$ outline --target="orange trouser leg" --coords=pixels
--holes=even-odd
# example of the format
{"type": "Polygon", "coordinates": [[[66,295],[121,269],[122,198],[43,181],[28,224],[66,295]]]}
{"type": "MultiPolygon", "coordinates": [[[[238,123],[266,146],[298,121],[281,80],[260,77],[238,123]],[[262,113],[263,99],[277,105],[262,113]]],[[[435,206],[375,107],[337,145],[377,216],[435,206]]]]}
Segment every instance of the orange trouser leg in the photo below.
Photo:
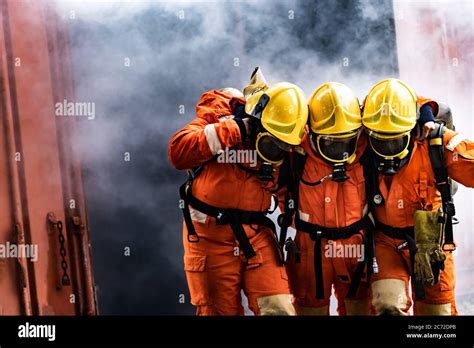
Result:
{"type": "Polygon", "coordinates": [[[295,241],[299,248],[301,253],[301,262],[297,263],[294,258],[290,257],[287,263],[287,269],[290,281],[290,287],[295,297],[295,306],[299,315],[329,315],[329,310],[330,298],[333,285],[335,290],[335,294],[338,301],[338,313],[341,315],[360,315],[369,314],[368,306],[369,290],[365,279],[362,280],[358,290],[354,298],[348,299],[347,295],[353,275],[357,266],[357,257],[349,257],[349,255],[339,254],[333,252],[340,246],[349,245],[361,245],[362,240],[359,235],[352,236],[351,238],[335,241],[322,240],[322,265],[324,294],[324,298],[320,299],[316,298],[316,280],[314,264],[314,241],[312,241],[308,233],[298,232],[295,238],[295,241]]]}
{"type": "Polygon", "coordinates": [[[197,307],[197,315],[244,315],[243,308],[241,304],[241,290],[244,290],[249,300],[249,307],[257,314],[294,314],[294,310],[291,304],[288,284],[284,267],[279,264],[275,247],[275,240],[270,230],[264,229],[257,233],[245,225],[246,232],[257,255],[247,262],[239,248],[230,226],[226,225],[215,225],[212,220],[204,224],[193,222],[200,239],[198,243],[189,243],[187,239],[187,231],[184,225],[183,241],[185,252],[184,259],[186,275],[191,297],[191,303],[197,307]]]}
{"type": "MultiPolygon", "coordinates": [[[[364,252],[365,244],[363,247],[362,238],[359,234],[346,239],[335,241],[337,248],[342,248],[346,255],[342,258],[337,256],[332,258],[335,271],[334,282],[334,290],[336,298],[338,302],[337,310],[339,315],[370,315],[370,287],[368,283],[366,274],[367,270],[367,265],[365,265],[364,276],[361,278],[359,286],[354,296],[350,298],[347,296],[350,286],[359,264],[359,260],[361,260],[365,257],[364,252]]],[[[334,243],[333,246],[334,251],[334,243]]]]}
{"type": "Polygon", "coordinates": [[[455,278],[454,259],[453,254],[451,252],[446,253],[445,270],[440,273],[440,281],[432,286],[425,287],[425,300],[421,301],[415,301],[414,310],[414,315],[457,315],[457,310],[455,300],[455,278]]]}
{"type": "Polygon", "coordinates": [[[235,241],[224,226],[211,226],[193,222],[196,230],[200,237],[199,243],[188,243],[186,226],[184,227],[183,240],[185,253],[184,258],[184,266],[191,297],[191,303],[197,307],[196,315],[243,315],[243,309],[241,302],[240,290],[242,261],[234,253],[235,241]],[[221,242],[215,240],[216,236],[222,237],[221,242]]]}
{"type": "Polygon", "coordinates": [[[276,246],[276,241],[271,231],[264,231],[256,236],[259,240],[254,243],[259,245],[257,251],[257,256],[250,260],[244,268],[243,275],[243,288],[244,292],[248,298],[249,308],[253,311],[255,315],[296,315],[293,305],[293,299],[290,293],[287,274],[285,268],[282,264],[276,246]]]}
{"type": "MultiPolygon", "coordinates": [[[[375,237],[376,245],[376,254],[379,267],[379,273],[372,276],[371,279],[372,301],[373,309],[377,315],[407,315],[412,303],[409,292],[410,273],[412,268],[408,248],[399,249],[404,240],[390,238],[382,233],[377,232],[375,237]]],[[[456,315],[456,310],[454,292],[454,266],[452,254],[447,254],[445,271],[441,272],[441,279],[439,284],[425,287],[425,300],[416,302],[414,311],[415,315],[456,315]]]]}

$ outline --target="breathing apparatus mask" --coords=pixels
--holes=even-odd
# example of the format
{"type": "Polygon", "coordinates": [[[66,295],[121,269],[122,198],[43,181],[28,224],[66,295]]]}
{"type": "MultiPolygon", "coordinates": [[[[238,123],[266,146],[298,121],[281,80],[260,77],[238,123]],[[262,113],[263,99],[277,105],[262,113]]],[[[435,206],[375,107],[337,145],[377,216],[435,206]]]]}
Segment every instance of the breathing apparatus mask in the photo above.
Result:
{"type": "Polygon", "coordinates": [[[331,178],[333,181],[341,183],[350,178],[346,174],[346,168],[347,164],[353,163],[356,157],[356,152],[358,140],[361,133],[361,118],[359,101],[353,91],[345,85],[337,82],[327,82],[316,88],[309,101],[311,134],[310,138],[312,147],[314,152],[319,155],[328,163],[332,165],[332,173],[322,179],[331,178]]]}
{"type": "Polygon", "coordinates": [[[378,161],[378,169],[384,176],[392,176],[396,174],[401,167],[405,164],[408,159],[408,156],[410,152],[409,148],[411,143],[411,131],[398,134],[389,134],[372,131],[367,129],[369,143],[373,152],[377,155],[378,161]]]}
{"type": "Polygon", "coordinates": [[[282,141],[273,135],[264,128],[261,122],[261,115],[269,100],[268,95],[262,94],[250,117],[252,121],[252,131],[250,135],[251,141],[255,141],[255,149],[261,162],[258,174],[259,179],[263,181],[268,181],[273,179],[274,167],[281,165],[286,155],[291,150],[291,145],[282,141]]]}
{"type": "Polygon", "coordinates": [[[371,88],[365,100],[363,112],[362,122],[368,135],[370,146],[376,156],[379,171],[384,175],[389,176],[396,174],[401,167],[408,162],[414,134],[419,116],[418,98],[412,89],[402,81],[392,78],[381,80],[371,88]]]}
{"type": "Polygon", "coordinates": [[[255,149],[260,160],[260,166],[257,174],[260,180],[265,181],[273,180],[274,167],[281,165],[286,155],[291,150],[291,145],[282,141],[274,136],[263,127],[259,119],[260,109],[265,107],[268,97],[264,94],[261,99],[261,104],[257,104],[254,115],[249,115],[245,113],[244,105],[238,104],[234,112],[236,120],[239,124],[239,120],[247,118],[251,121],[251,133],[247,135],[247,139],[254,143],[255,149]]]}
{"type": "Polygon", "coordinates": [[[326,178],[330,178],[336,182],[343,182],[350,178],[346,174],[346,165],[351,163],[355,160],[358,139],[360,135],[360,130],[356,130],[345,134],[331,135],[327,135],[311,133],[311,141],[313,149],[325,160],[332,165],[333,172],[326,178]]]}
{"type": "Polygon", "coordinates": [[[244,88],[245,104],[245,113],[252,119],[250,140],[255,142],[255,149],[261,162],[258,176],[262,180],[271,180],[274,167],[281,165],[285,159],[292,146],[301,144],[303,138],[308,117],[308,108],[306,98],[303,91],[296,85],[286,82],[281,82],[268,86],[258,66],[252,74],[249,85],[244,88]]]}

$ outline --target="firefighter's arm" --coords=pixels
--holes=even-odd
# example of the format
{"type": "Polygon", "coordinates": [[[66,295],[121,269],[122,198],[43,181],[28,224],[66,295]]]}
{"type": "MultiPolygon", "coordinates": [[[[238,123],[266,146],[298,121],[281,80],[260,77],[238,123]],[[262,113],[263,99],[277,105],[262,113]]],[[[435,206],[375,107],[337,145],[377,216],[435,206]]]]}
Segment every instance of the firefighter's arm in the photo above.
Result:
{"type": "Polygon", "coordinates": [[[474,187],[474,142],[470,141],[460,134],[445,128],[444,141],[445,146],[444,157],[449,177],[462,184],[468,187],[474,187]]]}
{"type": "Polygon", "coordinates": [[[417,98],[418,106],[420,110],[425,106],[428,106],[428,104],[431,108],[432,113],[434,116],[438,114],[439,108],[439,107],[438,103],[434,100],[433,99],[418,95],[417,98]]]}
{"type": "Polygon", "coordinates": [[[439,110],[439,106],[437,102],[429,98],[418,96],[419,115],[416,139],[420,141],[427,138],[430,132],[435,129],[435,117],[439,110]]]}
{"type": "Polygon", "coordinates": [[[173,136],[169,142],[168,155],[170,162],[178,169],[189,169],[200,165],[227,148],[233,147],[240,142],[240,131],[237,122],[230,118],[222,120],[216,123],[209,123],[204,119],[200,118],[196,118],[173,136]]]}
{"type": "Polygon", "coordinates": [[[196,112],[197,118],[191,122],[175,134],[171,139],[169,144],[168,155],[170,162],[178,169],[189,169],[198,166],[211,159],[226,148],[230,148],[241,142],[241,129],[246,128],[241,124],[237,123],[233,116],[236,102],[243,102],[243,100],[234,98],[215,90],[203,94],[199,102],[196,107],[196,112]]]}

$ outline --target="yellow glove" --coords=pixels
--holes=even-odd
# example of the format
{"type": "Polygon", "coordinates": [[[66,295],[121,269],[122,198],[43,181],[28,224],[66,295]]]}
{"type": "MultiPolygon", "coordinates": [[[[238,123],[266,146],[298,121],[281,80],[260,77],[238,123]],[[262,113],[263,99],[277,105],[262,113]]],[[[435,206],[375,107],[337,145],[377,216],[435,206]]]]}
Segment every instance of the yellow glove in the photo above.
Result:
{"type": "Polygon", "coordinates": [[[416,278],[426,285],[433,285],[439,281],[439,272],[435,275],[433,272],[433,266],[437,266],[440,269],[444,269],[444,262],[446,257],[442,249],[442,244],[444,236],[444,224],[440,223],[438,218],[442,217],[442,213],[437,211],[415,211],[414,217],[415,225],[415,240],[417,248],[414,264],[414,273],[416,278]]]}

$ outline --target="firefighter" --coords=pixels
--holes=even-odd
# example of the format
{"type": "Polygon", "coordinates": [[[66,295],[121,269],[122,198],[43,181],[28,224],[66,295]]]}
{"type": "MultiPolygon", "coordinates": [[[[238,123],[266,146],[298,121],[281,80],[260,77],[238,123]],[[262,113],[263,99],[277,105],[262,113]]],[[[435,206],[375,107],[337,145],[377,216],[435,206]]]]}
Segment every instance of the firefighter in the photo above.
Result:
{"type": "Polygon", "coordinates": [[[295,306],[299,315],[328,315],[331,292],[333,285],[338,303],[337,310],[340,315],[369,315],[369,286],[367,282],[367,269],[371,270],[374,261],[370,251],[373,250],[373,243],[365,231],[371,226],[371,221],[366,217],[364,175],[359,159],[364,152],[367,142],[365,135],[361,133],[362,126],[359,102],[354,93],[345,85],[334,82],[328,82],[317,88],[309,99],[310,127],[308,136],[304,139],[299,152],[295,152],[293,163],[295,173],[297,208],[295,212],[295,226],[296,230],[295,243],[300,252],[298,258],[290,253],[287,264],[291,288],[295,297],[295,306]]]}
{"type": "Polygon", "coordinates": [[[409,280],[413,282],[414,306],[414,315],[453,315],[457,313],[454,294],[455,280],[453,257],[454,246],[452,231],[452,216],[455,214],[449,177],[468,187],[474,187],[474,143],[441,124],[437,124],[426,139],[415,140],[417,119],[420,113],[425,114],[424,119],[432,120],[434,115],[438,114],[438,103],[419,97],[404,83],[396,79],[386,79],[376,84],[366,97],[362,120],[370,145],[362,160],[366,174],[367,200],[374,215],[376,228],[375,241],[379,272],[371,277],[372,303],[376,314],[407,315],[412,303],[409,293],[409,280]]]}
{"type": "Polygon", "coordinates": [[[267,215],[272,203],[273,190],[278,187],[278,170],[292,145],[300,145],[308,115],[306,99],[302,89],[285,81],[268,87],[258,67],[252,75],[251,84],[244,90],[246,97],[234,89],[214,90],[203,94],[196,108],[197,117],[172,137],[169,144],[169,159],[177,169],[194,169],[189,180],[180,188],[181,202],[185,221],[183,229],[184,263],[192,304],[197,307],[197,315],[242,315],[241,290],[247,295],[249,307],[256,315],[295,315],[289,288],[287,276],[275,234],[275,225],[267,215]],[[238,153],[258,153],[256,163],[222,161],[219,156],[234,150],[238,153]]]}

